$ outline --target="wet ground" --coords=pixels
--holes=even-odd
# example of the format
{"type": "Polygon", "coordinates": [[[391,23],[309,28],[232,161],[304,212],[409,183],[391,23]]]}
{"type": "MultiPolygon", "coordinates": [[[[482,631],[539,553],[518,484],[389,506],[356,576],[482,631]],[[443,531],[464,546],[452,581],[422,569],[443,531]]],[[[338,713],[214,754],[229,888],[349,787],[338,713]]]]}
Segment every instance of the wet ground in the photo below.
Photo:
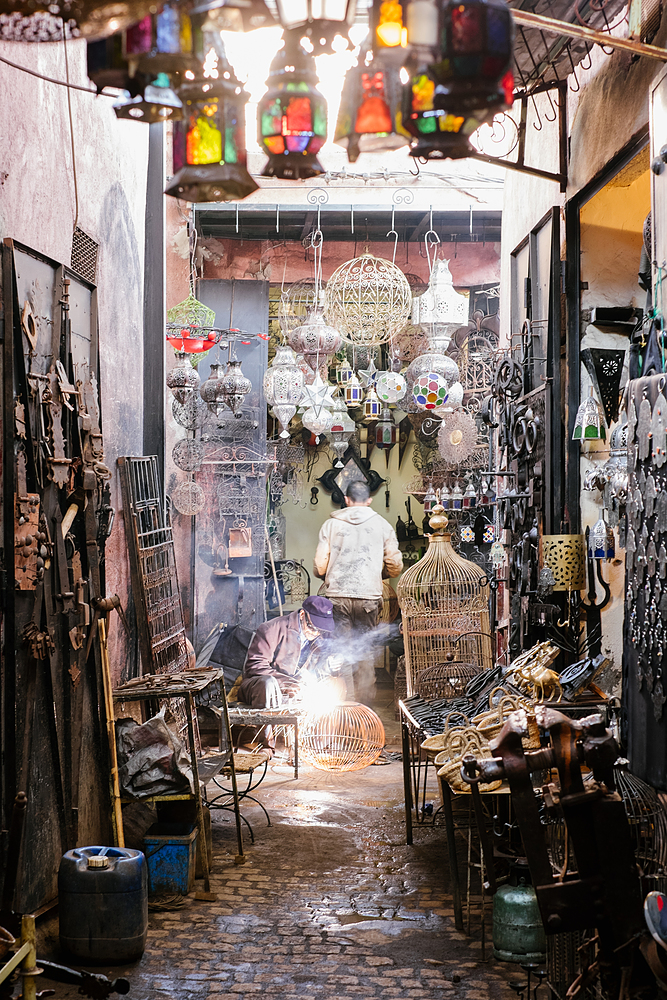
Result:
{"type": "MultiPolygon", "coordinates": [[[[514,996],[507,982],[518,971],[489,957],[482,961],[479,934],[468,937],[454,929],[444,830],[440,827],[416,827],[413,847],[406,846],[403,819],[402,765],[398,762],[343,774],[333,774],[303,765],[298,781],[289,767],[276,760],[256,793],[272,817],[270,828],[258,806],[245,804],[243,812],[254,828],[255,844],[246,843],[246,865],[235,865],[236,844],[232,813],[213,813],[214,860],[210,882],[218,900],[204,903],[189,897],[184,908],[171,912],[151,912],[148,946],[141,961],[127,969],[97,970],[129,978],[134,1000],[247,1000],[258,995],[284,1000],[357,997],[438,1000],[445,997],[483,1000],[514,996]]],[[[386,723],[389,749],[398,749],[398,729],[387,702],[381,712],[386,723]]],[[[76,988],[55,985],[57,999],[78,997],[76,988]]]]}

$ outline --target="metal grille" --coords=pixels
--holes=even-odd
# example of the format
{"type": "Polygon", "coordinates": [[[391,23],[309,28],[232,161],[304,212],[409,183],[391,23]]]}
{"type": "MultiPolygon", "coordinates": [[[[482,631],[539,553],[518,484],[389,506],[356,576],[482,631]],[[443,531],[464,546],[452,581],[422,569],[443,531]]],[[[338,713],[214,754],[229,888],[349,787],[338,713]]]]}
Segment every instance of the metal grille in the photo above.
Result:
{"type": "Polygon", "coordinates": [[[96,282],[96,274],[98,251],[98,244],[77,226],[73,233],[71,257],[71,266],[74,271],[86,280],[92,283],[96,282]]]}

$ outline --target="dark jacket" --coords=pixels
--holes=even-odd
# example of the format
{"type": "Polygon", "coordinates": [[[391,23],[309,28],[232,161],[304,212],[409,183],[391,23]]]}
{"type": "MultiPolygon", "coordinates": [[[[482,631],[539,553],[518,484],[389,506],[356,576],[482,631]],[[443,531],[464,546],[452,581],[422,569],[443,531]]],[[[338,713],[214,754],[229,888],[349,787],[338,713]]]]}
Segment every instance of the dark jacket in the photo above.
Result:
{"type": "Polygon", "coordinates": [[[299,611],[267,621],[259,626],[250,644],[243,672],[244,679],[259,676],[275,676],[279,683],[285,681],[292,684],[322,656],[324,644],[321,638],[316,639],[310,644],[306,662],[299,667],[301,651],[299,624],[299,611]]]}

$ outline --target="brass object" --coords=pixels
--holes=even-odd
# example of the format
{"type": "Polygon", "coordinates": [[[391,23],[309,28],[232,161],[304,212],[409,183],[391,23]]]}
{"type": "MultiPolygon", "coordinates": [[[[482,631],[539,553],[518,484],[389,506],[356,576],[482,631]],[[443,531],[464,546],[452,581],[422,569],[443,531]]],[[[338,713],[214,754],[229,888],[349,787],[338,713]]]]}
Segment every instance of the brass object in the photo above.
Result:
{"type": "Polygon", "coordinates": [[[315,712],[308,716],[299,731],[299,755],[318,769],[339,772],[363,769],[373,763],[381,754],[385,741],[385,732],[380,718],[369,707],[354,703],[343,703],[321,712],[315,712]]]}
{"type": "Polygon", "coordinates": [[[563,696],[563,691],[558,674],[550,668],[560,654],[560,648],[547,642],[543,642],[527,650],[516,659],[511,665],[513,683],[529,695],[534,701],[541,702],[555,699],[560,702],[563,696]]]}
{"type": "Polygon", "coordinates": [[[483,668],[490,668],[494,662],[489,624],[489,584],[482,568],[456,554],[451,544],[451,535],[447,533],[448,521],[442,506],[435,505],[429,524],[433,530],[425,556],[402,575],[397,586],[397,596],[402,610],[408,696],[417,693],[419,675],[428,668],[447,661],[448,655],[483,668]]]}
{"type": "Polygon", "coordinates": [[[542,535],[542,564],[548,566],[552,571],[555,581],[553,591],[579,591],[585,586],[585,541],[583,535],[542,535]]]}

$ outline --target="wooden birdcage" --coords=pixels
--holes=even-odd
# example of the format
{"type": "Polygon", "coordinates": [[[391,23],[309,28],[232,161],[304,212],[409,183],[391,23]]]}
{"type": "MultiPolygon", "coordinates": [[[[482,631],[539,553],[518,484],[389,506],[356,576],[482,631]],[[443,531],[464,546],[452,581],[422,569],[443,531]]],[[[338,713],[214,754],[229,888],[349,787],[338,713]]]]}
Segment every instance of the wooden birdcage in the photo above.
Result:
{"type": "Polygon", "coordinates": [[[480,567],[457,554],[451,546],[451,536],[447,531],[448,521],[442,506],[434,506],[430,524],[433,530],[425,556],[401,576],[397,588],[397,594],[402,613],[408,697],[417,692],[419,673],[430,667],[447,661],[449,653],[456,659],[487,669],[494,665],[489,623],[489,587],[487,578],[480,567]]]}

